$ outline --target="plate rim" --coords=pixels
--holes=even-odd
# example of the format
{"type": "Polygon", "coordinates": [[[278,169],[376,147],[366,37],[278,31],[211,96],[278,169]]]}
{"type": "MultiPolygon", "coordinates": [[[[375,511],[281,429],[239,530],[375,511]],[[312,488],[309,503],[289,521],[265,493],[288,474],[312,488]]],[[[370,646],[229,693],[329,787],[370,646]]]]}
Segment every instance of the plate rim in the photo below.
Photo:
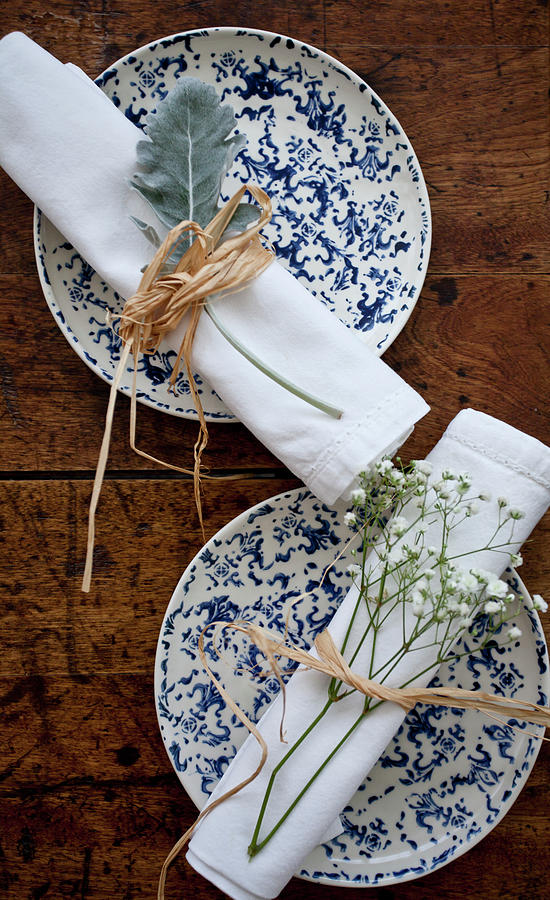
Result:
{"type": "MultiPolygon", "coordinates": [[[[40,246],[40,234],[43,222],[46,221],[55,228],[53,224],[42,212],[35,203],[33,214],[33,245],[36,267],[41,287],[48,309],[60,331],[71,348],[91,372],[110,388],[114,379],[114,374],[109,374],[104,371],[98,362],[94,363],[89,359],[84,347],[70,327],[54,293],[43,259],[40,246]],[[58,312],[63,317],[60,323],[58,312]]],[[[141,395],[138,389],[137,402],[159,413],[166,414],[178,419],[198,422],[197,416],[186,412],[180,412],[173,408],[160,408],[157,403],[148,396],[141,395]]],[[[223,418],[217,415],[213,417],[211,412],[203,412],[208,425],[217,423],[230,425],[241,424],[239,419],[226,406],[223,418]]],[[[131,383],[120,384],[117,390],[117,396],[131,397],[132,390],[131,383]]]]}
{"type": "MultiPolygon", "coordinates": [[[[152,49],[164,41],[182,40],[189,36],[231,35],[236,38],[240,35],[259,35],[263,38],[278,38],[282,41],[292,41],[296,46],[308,48],[333,68],[341,72],[355,85],[363,85],[385,114],[395,122],[408,146],[419,177],[415,186],[427,217],[424,255],[415,285],[416,293],[410,306],[399,320],[399,325],[384,343],[383,348],[377,346],[371,349],[379,358],[392,345],[407,323],[420,297],[425,280],[430,259],[433,231],[430,198],[422,169],[414,148],[399,120],[387,105],[363,78],[335,57],[309,43],[296,38],[267,30],[235,26],[212,26],[202,29],[192,29],[157,38],[125,54],[112,63],[92,80],[96,82],[110,70],[124,64],[130,57],[152,49]]],[[[50,222],[35,203],[33,209],[33,245],[36,266],[43,294],[50,312],[68,343],[87,367],[107,385],[112,385],[113,377],[102,370],[98,363],[94,364],[87,358],[85,350],[64,318],[61,323],[55,309],[61,312],[51,284],[48,279],[45,265],[40,249],[40,227],[42,219],[50,222]]],[[[137,397],[140,403],[162,413],[196,422],[197,416],[189,411],[179,412],[174,408],[161,408],[148,396],[137,397]]],[[[237,424],[241,422],[226,406],[226,413],[223,418],[205,413],[208,423],[237,424]]],[[[130,397],[131,386],[120,385],[117,392],[130,397]]],[[[354,329],[361,340],[365,333],[354,329]]]]}
{"type": "MultiPolygon", "coordinates": [[[[162,643],[165,621],[180,589],[187,579],[187,574],[196,563],[206,547],[215,540],[223,540],[227,532],[233,531],[233,527],[246,520],[252,514],[265,505],[293,497],[300,493],[307,493],[314,496],[304,485],[280,492],[254,504],[226,523],[202,545],[185,568],[173,591],[164,613],[158,636],[154,665],[153,698],[159,730],[163,746],[177,780],[194,805],[200,810],[198,805],[183,783],[174,761],[168,750],[162,726],[158,701],[163,674],[161,668],[163,653],[162,643]]],[[[441,869],[458,859],[479,843],[499,824],[515,803],[524,788],[536,762],[543,742],[541,736],[532,735],[535,742],[530,759],[530,767],[524,778],[511,789],[510,796],[495,819],[479,833],[472,836],[470,840],[458,845],[454,853],[447,859],[433,868],[420,873],[411,872],[399,877],[390,875],[375,882],[355,882],[342,878],[335,879],[324,876],[316,876],[295,872],[293,877],[312,883],[336,887],[373,889],[420,879],[441,869]]],[[[550,666],[547,641],[538,612],[534,608],[528,612],[537,622],[538,638],[542,640],[545,652],[546,672],[541,674],[546,694],[550,696],[550,666]]],[[[519,591],[526,597],[531,596],[515,567],[510,566],[513,576],[517,579],[519,591]]]]}

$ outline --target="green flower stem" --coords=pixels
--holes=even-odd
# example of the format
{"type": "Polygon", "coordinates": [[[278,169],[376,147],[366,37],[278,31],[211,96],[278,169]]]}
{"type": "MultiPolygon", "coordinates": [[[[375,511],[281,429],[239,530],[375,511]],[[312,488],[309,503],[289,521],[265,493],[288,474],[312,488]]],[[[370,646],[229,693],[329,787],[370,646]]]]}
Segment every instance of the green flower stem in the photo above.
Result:
{"type": "MultiPolygon", "coordinates": [[[[360,591],[352,614],[348,625],[342,646],[340,651],[343,656],[351,631],[352,627],[361,603],[362,597],[362,592],[360,591]]],[[[338,697],[338,691],[342,685],[342,681],[332,677],[329,686],[328,693],[331,700],[342,699],[338,697]]],[[[371,626],[375,627],[372,617],[362,638],[365,639],[370,630],[371,626]]]]}
{"type": "MultiPolygon", "coordinates": [[[[517,516],[499,513],[499,521],[490,540],[481,548],[448,557],[449,539],[457,524],[463,525],[462,506],[471,497],[449,502],[442,489],[436,489],[437,499],[433,507],[428,507],[425,487],[420,515],[407,525],[406,519],[383,534],[384,554],[378,547],[377,527],[390,509],[395,518],[410,497],[406,491],[391,499],[389,489],[398,491],[404,476],[397,482],[394,468],[380,488],[380,477],[389,471],[385,463],[371,478],[371,495],[363,510],[361,579],[358,593],[340,652],[346,651],[347,664],[352,667],[368,636],[372,636],[369,661],[362,668],[375,681],[387,684],[390,677],[396,678],[399,665],[407,653],[435,648],[436,659],[401,684],[401,689],[434,671],[446,659],[470,656],[472,650],[453,654],[453,646],[472,617],[480,613],[491,592],[480,575],[474,588],[461,575],[455,580],[455,567],[450,561],[488,549],[497,553],[509,550],[513,534],[508,542],[496,543],[499,534],[507,522],[517,516]],[[389,658],[381,665],[375,663],[378,633],[390,616],[399,614],[398,603],[403,605],[401,646],[391,648],[389,658]],[[390,551],[421,521],[431,526],[432,515],[441,518],[441,540],[438,548],[425,547],[425,527],[415,535],[413,544],[396,558],[403,560],[394,564],[390,551]],[[413,609],[416,622],[408,628],[405,605],[413,588],[422,578],[425,565],[439,569],[439,587],[420,586],[420,591],[419,610],[413,609]],[[350,647],[353,626],[357,627],[357,614],[364,601],[367,614],[366,627],[350,647]],[[367,569],[369,551],[373,548],[379,558],[367,569]],[[424,604],[430,601],[431,613],[424,610],[424,604]],[[468,617],[460,608],[466,602],[468,617]]],[[[361,714],[317,769],[265,837],[260,840],[260,831],[276,777],[294,751],[313,731],[332,704],[356,692],[337,678],[331,678],[328,694],[328,702],[298,741],[279,763],[272,774],[249,849],[249,856],[254,856],[268,843],[365,716],[383,703],[366,696],[362,702],[361,714]]],[[[516,613],[500,603],[497,628],[502,628],[516,613]]],[[[476,635],[479,648],[486,646],[496,629],[496,619],[493,615],[490,633],[476,635]]],[[[418,496],[417,479],[405,484],[406,488],[413,487],[418,496]]],[[[463,486],[456,490],[463,496],[463,486]]]]}
{"type": "MultiPolygon", "coordinates": [[[[251,858],[257,854],[268,842],[275,834],[316,779],[357,727],[364,720],[364,713],[362,712],[350,728],[311,777],[307,783],[268,834],[261,842],[257,843],[257,839],[259,830],[259,824],[257,824],[252,841],[248,849],[248,853],[251,858]]],[[[262,807],[262,813],[265,809],[265,801],[262,807]]],[[[313,723],[308,732],[313,727],[313,723]]]]}
{"type": "Polygon", "coordinates": [[[232,346],[253,365],[276,383],[305,402],[325,413],[332,418],[341,419],[343,411],[319,399],[300,388],[264,363],[241,343],[223,324],[214,311],[211,303],[207,301],[204,305],[204,309],[216,327],[228,342],[232,346]]]}
{"type": "MultiPolygon", "coordinates": [[[[370,547],[370,530],[369,537],[363,541],[362,580],[359,596],[349,623],[340,652],[343,655],[347,646],[353,624],[362,598],[369,587],[379,586],[379,603],[381,603],[386,579],[388,572],[385,565],[381,576],[370,584],[368,578],[365,583],[365,568],[367,551],[370,547]]],[[[387,616],[382,621],[375,624],[374,617],[379,617],[380,608],[371,616],[367,600],[367,609],[370,621],[357,646],[349,662],[350,667],[355,660],[365,640],[369,634],[371,627],[375,630],[375,641],[376,632],[387,616]]],[[[329,688],[329,695],[335,699],[341,699],[354,691],[349,691],[345,694],[337,696],[343,683],[332,677],[329,688]]],[[[393,571],[401,567],[405,563],[398,563],[393,571]]],[[[374,647],[372,648],[371,666],[374,658],[374,647]]],[[[399,596],[398,591],[388,599],[399,596]]]]}
{"type": "MultiPolygon", "coordinates": [[[[389,616],[399,603],[404,601],[400,597],[401,590],[398,590],[384,601],[384,605],[388,604],[391,600],[395,599],[396,601],[383,618],[379,620],[377,624],[372,626],[377,630],[379,630],[389,616]]],[[[370,628],[370,623],[367,629],[362,636],[354,652],[350,658],[348,664],[351,668],[364,642],[368,635],[370,628]]],[[[411,586],[421,579],[422,575],[421,574],[409,582],[409,586],[411,586]]],[[[400,563],[388,574],[392,574],[403,564],[400,563]]],[[[341,651],[343,653],[343,647],[341,651]]]]}
{"type": "MultiPolygon", "coordinates": [[[[373,678],[376,680],[378,676],[389,664],[394,659],[396,660],[391,667],[383,676],[381,683],[385,682],[392,672],[401,661],[407,652],[426,649],[437,644],[437,640],[430,643],[416,647],[411,647],[411,642],[406,646],[402,647],[398,652],[379,669],[373,674],[373,678]]],[[[440,652],[435,662],[413,676],[407,681],[400,685],[400,689],[406,687],[413,681],[432,669],[437,667],[446,660],[446,654],[457,636],[453,636],[448,648],[443,655],[440,652]]],[[[460,654],[453,654],[453,659],[459,659],[465,656],[471,656],[471,649],[460,654]]],[[[417,634],[417,638],[421,637],[423,632],[430,629],[432,623],[428,622],[426,626],[417,634]]],[[[385,701],[380,701],[375,705],[378,705],[385,701]]],[[[371,706],[371,711],[376,707],[371,706]]],[[[484,642],[480,647],[483,648],[484,642]]]]}
{"type": "MultiPolygon", "coordinates": [[[[487,545],[480,550],[485,550],[487,549],[492,551],[505,553],[506,551],[499,549],[502,547],[510,547],[510,542],[505,542],[501,544],[493,545],[489,541],[487,545]]],[[[447,557],[447,561],[453,561],[462,557],[472,555],[471,554],[479,551],[465,551],[465,552],[447,557]]]]}
{"type": "MultiPolygon", "coordinates": [[[[376,579],[372,584],[365,577],[365,573],[367,553],[372,544],[372,534],[375,522],[378,521],[378,514],[382,509],[376,510],[376,514],[371,516],[368,531],[363,540],[362,553],[362,570],[361,585],[357,602],[352,615],[350,619],[340,651],[342,655],[344,654],[351,632],[362,598],[367,595],[369,586],[375,586],[381,579],[376,579]]],[[[338,692],[343,683],[332,677],[329,687],[329,696],[336,700],[339,699],[351,692],[338,696],[338,692]]],[[[370,620],[360,645],[367,636],[371,627],[375,628],[374,616],[371,616],[367,598],[366,602],[367,610],[370,620]]]]}
{"type": "MultiPolygon", "coordinates": [[[[310,724],[285,755],[274,768],[272,772],[269,780],[248,851],[250,857],[254,856],[264,845],[274,832],[272,831],[268,837],[258,845],[257,841],[269,798],[271,794],[276,776],[282,767],[306,738],[313,729],[324,716],[331,706],[333,701],[329,700],[317,716],[310,724]]],[[[289,809],[283,818],[286,818],[290,811],[289,809]]]]}
{"type": "MultiPolygon", "coordinates": [[[[380,612],[383,602],[383,593],[385,588],[385,584],[387,576],[387,565],[385,565],[382,577],[380,581],[378,597],[375,614],[377,620],[375,625],[369,667],[369,673],[368,677],[371,678],[373,670],[377,638],[380,628],[379,622],[380,618],[380,612]]],[[[353,657],[354,660],[358,650],[357,649],[353,657]]],[[[363,638],[360,643],[362,645],[363,638]]]]}
{"type": "Polygon", "coordinates": [[[407,642],[406,631],[406,610],[405,601],[404,597],[401,604],[402,606],[402,617],[401,615],[402,623],[401,621],[402,627],[402,642],[404,646],[407,642]]]}
{"type": "Polygon", "coordinates": [[[449,633],[451,629],[452,625],[452,620],[448,618],[447,623],[443,637],[440,642],[441,646],[443,647],[449,636],[449,633]]]}
{"type": "MultiPolygon", "coordinates": [[[[249,857],[254,857],[268,843],[324,769],[364,719],[366,713],[373,711],[385,701],[380,700],[375,702],[371,705],[371,698],[366,697],[364,709],[345,734],[308,781],[265,838],[258,842],[259,833],[275,777],[277,773],[294,751],[303,741],[330,708],[331,701],[327,704],[286,755],[278,764],[272,773],[248,851],[249,857]]],[[[411,682],[440,663],[436,662],[400,686],[404,688],[411,682]]]]}

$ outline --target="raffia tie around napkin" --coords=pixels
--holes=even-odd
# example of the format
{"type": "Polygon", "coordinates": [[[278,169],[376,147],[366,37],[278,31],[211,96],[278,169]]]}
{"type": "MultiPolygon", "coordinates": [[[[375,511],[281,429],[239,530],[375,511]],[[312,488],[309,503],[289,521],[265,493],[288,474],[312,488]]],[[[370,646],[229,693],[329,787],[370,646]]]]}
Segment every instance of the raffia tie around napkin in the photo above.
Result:
{"type": "Polygon", "coordinates": [[[281,740],[284,740],[284,686],[277,660],[282,657],[293,660],[306,668],[319,671],[374,700],[394,702],[408,713],[418,703],[447,707],[477,710],[505,725],[503,719],[512,718],[524,722],[550,727],[550,707],[544,707],[526,700],[509,698],[481,691],[447,687],[420,688],[410,687],[394,688],[353,672],[344,659],[328,630],[324,630],[314,641],[315,654],[273,638],[267,629],[250,622],[235,622],[217,621],[209,624],[201,633],[198,644],[201,661],[208,676],[232,711],[256,739],[261,749],[261,759],[256,769],[246,778],[204,808],[195,821],[172,848],[162,867],[158,889],[158,900],[164,900],[164,890],[168,868],[191,838],[199,822],[215,808],[240,791],[260,774],[267,759],[268,749],[266,742],[258,728],[239,707],[212,671],[207,661],[204,646],[206,630],[217,627],[221,631],[228,629],[244,633],[261,651],[281,685],[283,693],[283,707],[280,729],[281,740]]]}
{"type": "Polygon", "coordinates": [[[257,185],[243,185],[204,229],[192,221],[182,221],[170,231],[145,271],[136,294],[127,300],[120,317],[119,332],[123,347],[111,387],[103,437],[90,504],[86,560],[82,585],[83,592],[90,591],[95,533],[95,515],[107,462],[117,391],[130,354],[134,355],[134,370],[131,395],[130,444],[135,452],[154,462],[193,476],[195,501],[204,537],[200,489],[201,471],[201,456],[208,442],[208,431],[200,398],[192,375],[191,354],[198,323],[205,302],[208,296],[233,293],[262,273],[274,259],[274,252],[262,242],[259,233],[271,218],[272,208],[268,195],[257,185]],[[139,353],[154,354],[165,337],[176,328],[186,314],[189,320],[170,378],[173,392],[183,359],[186,368],[193,402],[199,418],[199,434],[194,447],[194,468],[190,470],[164,462],[137,448],[135,441],[136,427],[137,364],[139,353]],[[247,191],[261,207],[260,219],[245,231],[220,243],[221,238],[242,198],[247,191]],[[182,240],[188,240],[194,235],[193,242],[170,274],[160,274],[166,260],[182,240]]]}

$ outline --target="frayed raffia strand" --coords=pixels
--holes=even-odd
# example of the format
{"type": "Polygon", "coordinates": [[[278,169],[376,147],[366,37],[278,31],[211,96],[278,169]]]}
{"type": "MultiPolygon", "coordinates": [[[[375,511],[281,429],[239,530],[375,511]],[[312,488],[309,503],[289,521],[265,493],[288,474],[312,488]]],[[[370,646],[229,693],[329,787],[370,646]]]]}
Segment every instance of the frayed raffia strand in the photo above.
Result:
{"type": "MultiPolygon", "coordinates": [[[[126,302],[120,318],[119,334],[124,345],[111,387],[102,443],[98,461],[90,505],[86,559],[82,585],[83,592],[90,591],[95,531],[95,515],[107,462],[117,390],[131,352],[134,358],[134,372],[132,384],[130,424],[130,445],[135,452],[151,461],[193,477],[195,502],[203,537],[204,533],[200,487],[201,477],[209,477],[201,471],[201,457],[208,441],[208,431],[200,397],[192,375],[191,352],[202,308],[210,295],[231,293],[243,287],[263,272],[274,259],[274,252],[263,245],[259,232],[271,218],[272,208],[268,195],[256,185],[243,185],[203,230],[193,221],[183,221],[171,230],[143,274],[137,293],[126,302]],[[194,466],[192,470],[163,462],[136,447],[136,379],[139,353],[154,354],[165,336],[177,327],[187,313],[189,321],[170,379],[170,386],[174,392],[182,360],[186,366],[192,398],[199,420],[199,434],[194,447],[194,466]],[[243,196],[248,191],[260,206],[261,212],[258,221],[246,230],[217,246],[243,196]],[[193,235],[194,241],[170,274],[160,275],[161,269],[177,244],[193,235]]],[[[239,476],[221,476],[234,479],[239,476]]]]}
{"type": "MultiPolygon", "coordinates": [[[[502,720],[508,717],[550,728],[550,707],[544,707],[529,701],[508,698],[481,691],[446,687],[420,688],[411,687],[393,688],[357,674],[350,669],[335,644],[329,631],[325,630],[315,639],[314,646],[317,655],[274,639],[266,628],[247,622],[228,622],[218,621],[209,624],[202,632],[199,641],[199,654],[205,670],[231,710],[255,737],[261,748],[261,760],[255,771],[246,779],[205,807],[195,821],[174,846],[163,864],[159,880],[157,900],[164,900],[164,890],[168,868],[190,839],[200,821],[216,807],[241,790],[259,775],[267,759],[267,748],[265,740],[254,723],[245,715],[211,671],[204,650],[204,634],[210,628],[229,629],[243,633],[256,645],[273,667],[277,658],[284,657],[295,661],[307,668],[319,671],[374,699],[396,703],[407,713],[418,703],[477,710],[505,726],[518,728],[502,720]]],[[[521,733],[545,740],[550,739],[521,729],[521,733]]]]}
{"type": "Polygon", "coordinates": [[[199,653],[203,666],[209,677],[227,704],[238,718],[259,743],[261,750],[261,759],[256,769],[247,778],[205,807],[191,826],[180,838],[169,853],[163,864],[160,875],[157,896],[159,900],[164,900],[164,891],[167,874],[170,865],[179,854],[191,837],[199,822],[215,808],[248,785],[259,775],[267,759],[268,749],[265,740],[256,726],[238,706],[224,687],[214,674],[208,664],[204,648],[205,633],[211,626],[225,625],[229,623],[215,622],[204,628],[200,635],[198,645],[199,653]]]}
{"type": "Polygon", "coordinates": [[[407,713],[418,703],[477,710],[484,713],[495,714],[543,726],[550,727],[550,707],[544,707],[526,700],[507,698],[482,691],[447,687],[421,688],[413,687],[393,688],[353,672],[347,664],[335,644],[329,631],[325,629],[315,640],[314,645],[317,657],[307,651],[274,640],[266,629],[252,623],[241,624],[225,623],[227,627],[243,632],[256,644],[262,653],[289,658],[307,667],[324,673],[374,699],[396,703],[407,713]]]}

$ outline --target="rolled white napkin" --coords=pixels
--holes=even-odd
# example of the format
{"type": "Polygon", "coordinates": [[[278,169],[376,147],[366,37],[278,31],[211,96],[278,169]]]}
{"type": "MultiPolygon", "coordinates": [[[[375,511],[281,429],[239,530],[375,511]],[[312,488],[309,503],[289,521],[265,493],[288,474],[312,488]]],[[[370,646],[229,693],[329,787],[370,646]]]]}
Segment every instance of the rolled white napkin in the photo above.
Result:
{"type": "MultiPolygon", "coordinates": [[[[251,365],[227,343],[207,316],[201,316],[193,351],[193,364],[240,420],[322,500],[331,503],[348,490],[356,474],[385,452],[393,452],[406,438],[415,424],[429,409],[424,400],[276,262],[249,287],[219,303],[218,314],[233,332],[268,364],[307,391],[343,410],[342,419],[334,420],[281,388],[251,365]]],[[[22,34],[13,33],[0,40],[0,164],[100,275],[124,297],[132,295],[139,284],[141,267],[152,257],[151,247],[129,218],[131,214],[151,222],[151,209],[126,183],[137,168],[135,146],[144,135],[74,66],[64,65],[22,34]]],[[[175,334],[174,347],[180,348],[175,334]]]]}
{"type": "MultiPolygon", "coordinates": [[[[324,839],[324,831],[351,798],[398,729],[405,715],[399,706],[385,702],[367,716],[333,758],[266,846],[250,861],[247,852],[271,771],[327,702],[328,676],[299,668],[287,684],[285,726],[287,745],[279,742],[281,707],[280,698],[274,701],[258,725],[269,747],[269,757],[260,775],[242,791],[220,805],[200,823],[186,854],[191,866],[236,900],[253,900],[276,897],[310,851],[324,839]]],[[[471,495],[490,492],[495,500],[482,504],[479,514],[467,519],[450,534],[447,552],[450,557],[488,544],[494,532],[498,517],[497,495],[503,494],[526,515],[515,523],[514,548],[521,546],[550,504],[550,450],[538,441],[489,416],[473,410],[464,410],[455,418],[428,458],[434,469],[429,481],[437,483],[444,468],[472,475],[471,495]]],[[[364,697],[354,694],[336,704],[278,773],[259,838],[266,835],[360,714],[364,697]]],[[[259,748],[254,738],[249,736],[212,794],[213,800],[246,778],[259,763],[259,748]]],[[[434,663],[437,652],[430,648],[406,655],[386,683],[398,687],[434,663]]],[[[375,669],[389,659],[402,642],[400,608],[378,633],[375,656],[375,669]]],[[[330,633],[340,647],[357,599],[357,589],[353,586],[330,624],[330,633]]],[[[465,559],[466,568],[477,566],[500,576],[510,559],[509,555],[485,549],[465,559]]],[[[367,616],[362,604],[348,646],[352,648],[367,626],[367,616]]],[[[366,675],[372,647],[367,640],[352,669],[366,675]]],[[[424,545],[441,544],[441,523],[428,526],[424,545]]],[[[413,680],[414,685],[425,686],[434,674],[433,670],[413,680]]],[[[412,521],[419,513],[412,505],[402,513],[412,521]]]]}

